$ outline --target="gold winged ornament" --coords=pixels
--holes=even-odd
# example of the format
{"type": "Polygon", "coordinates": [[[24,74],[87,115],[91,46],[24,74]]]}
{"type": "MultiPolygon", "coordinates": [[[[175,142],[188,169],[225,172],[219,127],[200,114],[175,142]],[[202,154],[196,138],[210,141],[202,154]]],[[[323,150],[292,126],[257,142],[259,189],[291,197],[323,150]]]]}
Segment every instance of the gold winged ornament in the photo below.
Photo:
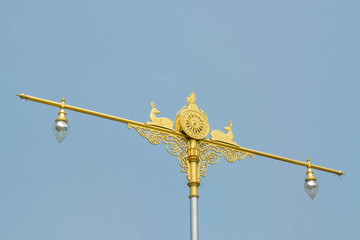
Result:
{"type": "Polygon", "coordinates": [[[175,127],[176,131],[182,131],[188,136],[194,139],[204,139],[208,135],[209,131],[209,125],[207,117],[203,110],[199,110],[195,102],[197,96],[192,92],[187,98],[188,105],[183,107],[177,114],[175,122],[175,127]]]}

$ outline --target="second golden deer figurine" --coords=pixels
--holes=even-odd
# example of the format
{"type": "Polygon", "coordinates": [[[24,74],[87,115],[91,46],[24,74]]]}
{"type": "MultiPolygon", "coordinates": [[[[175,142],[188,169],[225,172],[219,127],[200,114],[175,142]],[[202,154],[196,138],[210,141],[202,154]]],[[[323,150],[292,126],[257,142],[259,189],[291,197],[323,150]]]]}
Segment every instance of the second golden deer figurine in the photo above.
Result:
{"type": "Polygon", "coordinates": [[[222,132],[218,130],[216,130],[210,131],[211,139],[211,140],[224,142],[236,145],[238,145],[237,143],[233,141],[234,137],[233,136],[232,128],[232,124],[231,120],[228,124],[228,126],[224,127],[224,130],[227,131],[227,134],[222,132]]]}

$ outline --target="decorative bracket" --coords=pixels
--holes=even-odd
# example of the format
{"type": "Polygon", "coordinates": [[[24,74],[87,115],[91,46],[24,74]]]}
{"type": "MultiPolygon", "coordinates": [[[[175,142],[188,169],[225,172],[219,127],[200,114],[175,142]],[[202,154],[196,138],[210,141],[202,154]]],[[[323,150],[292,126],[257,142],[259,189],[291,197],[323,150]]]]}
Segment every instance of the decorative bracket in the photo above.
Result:
{"type": "Polygon", "coordinates": [[[254,154],[236,149],[236,147],[231,147],[219,146],[221,145],[215,143],[211,143],[208,139],[205,143],[205,141],[200,140],[198,145],[200,150],[200,176],[204,177],[206,176],[205,172],[206,172],[209,165],[210,164],[217,164],[219,161],[220,157],[224,157],[228,162],[232,163],[238,160],[242,160],[249,156],[254,159],[254,154]]]}
{"type": "Polygon", "coordinates": [[[162,131],[158,131],[151,128],[150,127],[140,126],[129,123],[128,126],[129,129],[134,128],[139,134],[141,136],[147,139],[151,144],[156,145],[160,144],[162,141],[166,146],[166,150],[171,154],[178,157],[178,161],[181,167],[181,172],[188,173],[187,154],[188,150],[188,142],[187,138],[177,134],[173,134],[162,131]]]}
{"type": "MultiPolygon", "coordinates": [[[[129,123],[128,126],[129,129],[134,128],[139,134],[141,136],[147,139],[151,144],[156,145],[160,144],[162,142],[166,145],[166,149],[171,155],[177,156],[179,164],[181,167],[181,172],[184,172],[188,174],[188,159],[187,161],[189,147],[188,140],[186,137],[177,134],[173,134],[159,130],[160,131],[155,130],[151,127],[141,126],[129,123]]],[[[236,147],[230,147],[221,146],[217,143],[212,143],[208,140],[198,140],[198,146],[200,153],[199,157],[200,159],[200,177],[205,177],[206,176],[205,172],[207,171],[209,164],[216,164],[220,161],[220,157],[224,157],[227,161],[232,163],[238,160],[242,160],[248,156],[254,159],[254,154],[236,149],[236,147]]]]}

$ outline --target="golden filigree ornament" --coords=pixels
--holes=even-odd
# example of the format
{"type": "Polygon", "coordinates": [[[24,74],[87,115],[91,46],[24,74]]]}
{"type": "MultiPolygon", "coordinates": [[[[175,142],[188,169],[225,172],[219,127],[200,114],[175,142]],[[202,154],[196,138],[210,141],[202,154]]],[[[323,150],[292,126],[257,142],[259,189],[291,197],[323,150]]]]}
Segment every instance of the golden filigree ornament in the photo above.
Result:
{"type": "Polygon", "coordinates": [[[203,139],[208,135],[209,131],[209,127],[208,120],[206,115],[203,111],[199,109],[195,103],[196,97],[194,93],[191,93],[187,98],[188,106],[183,107],[178,113],[176,117],[175,127],[177,131],[182,131],[188,136],[194,139],[203,139]]]}
{"type": "Polygon", "coordinates": [[[209,164],[216,164],[220,161],[220,157],[224,157],[228,162],[233,163],[239,160],[242,160],[249,156],[254,159],[254,155],[255,154],[244,151],[242,151],[232,147],[223,147],[216,144],[201,141],[199,142],[200,156],[200,176],[205,177],[205,172],[207,171],[209,164]]]}
{"type": "Polygon", "coordinates": [[[187,155],[188,149],[188,143],[185,137],[152,129],[149,127],[140,126],[128,123],[128,129],[134,128],[138,132],[140,136],[147,139],[151,144],[156,145],[160,144],[162,141],[166,146],[166,150],[171,154],[177,157],[179,163],[181,167],[181,172],[187,173],[188,171],[187,155]]]}

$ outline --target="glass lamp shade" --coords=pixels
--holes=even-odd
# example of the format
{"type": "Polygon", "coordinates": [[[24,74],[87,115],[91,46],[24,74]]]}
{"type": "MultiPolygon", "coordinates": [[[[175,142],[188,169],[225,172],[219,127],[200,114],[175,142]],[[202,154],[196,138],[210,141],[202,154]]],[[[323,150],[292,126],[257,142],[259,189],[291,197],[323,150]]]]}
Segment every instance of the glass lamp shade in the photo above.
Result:
{"type": "Polygon", "coordinates": [[[65,139],[69,132],[69,125],[66,121],[58,120],[57,122],[56,120],[52,127],[52,131],[56,140],[60,143],[65,139]]]}
{"type": "Polygon", "coordinates": [[[309,195],[311,199],[314,199],[319,189],[319,185],[316,180],[307,180],[304,185],[305,192],[309,195]]]}

